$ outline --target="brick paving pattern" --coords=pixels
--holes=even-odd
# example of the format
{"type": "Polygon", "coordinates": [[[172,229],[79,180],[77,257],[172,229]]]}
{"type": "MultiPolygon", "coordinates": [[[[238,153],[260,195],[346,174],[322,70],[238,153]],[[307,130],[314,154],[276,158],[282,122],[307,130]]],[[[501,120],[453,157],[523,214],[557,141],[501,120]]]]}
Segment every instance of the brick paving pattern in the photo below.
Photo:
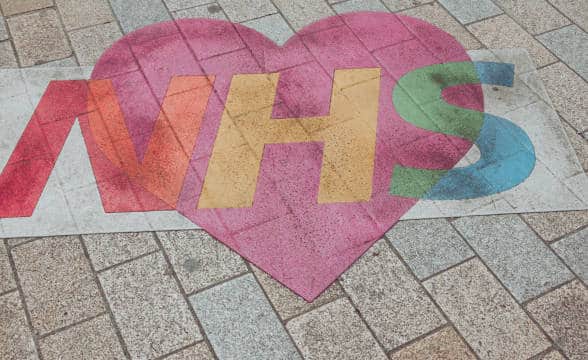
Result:
{"type": "MultiPolygon", "coordinates": [[[[439,356],[452,359],[588,359],[588,289],[588,211],[577,211],[403,221],[390,231],[319,298],[308,304],[200,230],[191,230],[60,237],[5,239],[0,241],[0,359],[147,359],[424,359],[439,356]]],[[[43,91],[49,67],[93,65],[104,49],[126,33],[152,23],[174,18],[205,17],[242,22],[280,43],[311,22],[339,13],[362,10],[399,12],[426,20],[455,36],[468,50],[490,48],[526,48],[585,171],[588,167],[588,1],[574,0],[417,0],[219,0],[215,3],[207,0],[0,0],[0,68],[39,67],[39,76],[30,82],[29,91],[43,91]]],[[[0,78],[0,93],[20,96],[24,90],[5,88],[0,78]]],[[[70,215],[72,224],[84,214],[53,214],[61,217],[70,215]]],[[[67,200],[53,194],[49,204],[67,200]]],[[[50,217],[41,226],[51,226],[50,217]]]]}

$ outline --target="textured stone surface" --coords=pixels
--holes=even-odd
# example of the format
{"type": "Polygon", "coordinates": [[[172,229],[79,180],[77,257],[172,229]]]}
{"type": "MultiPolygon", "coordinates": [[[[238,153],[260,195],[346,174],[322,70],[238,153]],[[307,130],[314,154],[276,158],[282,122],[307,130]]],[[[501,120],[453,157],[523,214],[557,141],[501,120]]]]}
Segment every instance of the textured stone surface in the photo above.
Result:
{"type": "Polygon", "coordinates": [[[476,357],[452,327],[446,327],[439,331],[401,349],[390,356],[390,360],[404,360],[437,359],[465,360],[476,359],[476,357]]]}
{"type": "Polygon", "coordinates": [[[53,0],[0,0],[0,6],[4,15],[7,16],[49,7],[53,5],[53,0]]]}
{"type": "Polygon", "coordinates": [[[98,271],[138,256],[158,249],[152,233],[145,232],[143,233],[129,233],[107,234],[93,234],[83,235],[83,239],[94,267],[98,271]]]}
{"type": "Polygon", "coordinates": [[[568,236],[553,244],[551,246],[570,268],[586,283],[588,283],[588,227],[573,234],[568,236]]]}
{"type": "Polygon", "coordinates": [[[562,12],[567,16],[575,23],[581,27],[582,27],[584,31],[588,31],[588,2],[583,1],[579,0],[550,0],[551,4],[558,8],[562,12]]]}
{"type": "Polygon", "coordinates": [[[240,256],[202,230],[192,230],[188,231],[160,232],[157,233],[168,255],[178,277],[186,293],[191,293],[239,274],[247,272],[247,268],[240,256]]]}
{"type": "Polygon", "coordinates": [[[588,211],[584,210],[583,211],[567,212],[530,213],[522,215],[526,222],[545,240],[549,242],[553,241],[585,225],[588,225],[588,211]]]}
{"type": "Polygon", "coordinates": [[[190,360],[194,359],[203,360],[216,360],[212,353],[204,342],[199,342],[201,343],[196,344],[171,355],[164,358],[166,360],[190,360]]]}
{"type": "Polygon", "coordinates": [[[570,125],[564,122],[562,122],[566,133],[582,167],[586,171],[588,171],[588,142],[586,138],[582,136],[582,134],[577,131],[570,125]]]}
{"type": "Polygon", "coordinates": [[[274,13],[277,11],[270,0],[243,0],[239,1],[223,0],[218,0],[219,5],[223,8],[229,19],[234,22],[241,22],[264,16],[274,13]]]}
{"type": "Polygon", "coordinates": [[[12,249],[15,265],[34,328],[40,333],[46,333],[95,315],[105,310],[103,303],[88,260],[84,254],[79,238],[75,237],[54,237],[37,240],[12,249]]]}
{"type": "Polygon", "coordinates": [[[380,349],[376,341],[358,315],[352,305],[346,298],[341,298],[288,322],[286,326],[305,359],[314,359],[325,360],[330,359],[351,360],[362,359],[381,360],[386,359],[384,352],[380,349]]]}
{"type": "Polygon", "coordinates": [[[171,18],[162,0],[137,0],[133,1],[121,0],[110,0],[111,5],[115,15],[119,22],[124,33],[127,33],[153,23],[169,20],[171,18]]]}
{"type": "Polygon", "coordinates": [[[208,0],[164,0],[165,3],[167,7],[170,11],[174,11],[184,9],[191,8],[210,3],[210,1],[208,0]]]}
{"type": "Polygon", "coordinates": [[[381,240],[369,250],[348,270],[342,275],[340,280],[342,285],[366,321],[385,348],[391,350],[419,336],[431,331],[445,323],[444,318],[423,289],[400,260],[393,252],[385,240],[381,240]]]}
{"type": "Polygon", "coordinates": [[[332,7],[338,14],[357,11],[382,11],[386,12],[389,10],[378,0],[350,0],[334,4],[332,7]]]}
{"type": "Polygon", "coordinates": [[[54,0],[60,13],[66,30],[76,29],[104,23],[114,20],[108,0],[94,0],[90,1],[82,0],[54,0]]]}
{"type": "Polygon", "coordinates": [[[216,354],[222,359],[252,358],[275,359],[300,359],[297,351],[272,308],[252,274],[248,274],[197,294],[191,297],[191,302],[216,354]]]}
{"type": "Polygon", "coordinates": [[[547,0],[527,0],[523,1],[513,0],[494,0],[496,4],[502,7],[507,14],[508,14],[532,34],[541,33],[570,24],[568,20],[552,6],[551,6],[547,0]]]}
{"type": "Polygon", "coordinates": [[[248,21],[242,24],[257,30],[257,31],[262,33],[266,36],[271,39],[279,45],[283,45],[294,33],[284,19],[280,14],[275,14],[248,21]]]}
{"type": "Polygon", "coordinates": [[[117,40],[122,36],[122,34],[116,23],[112,22],[82,29],[73,31],[69,33],[70,40],[75,53],[79,61],[80,65],[94,65],[104,51],[108,48],[117,40]]]}
{"type": "Polygon", "coordinates": [[[161,254],[156,253],[113,268],[100,274],[99,278],[117,323],[131,356],[135,358],[157,357],[181,348],[202,339],[201,335],[186,301],[181,294],[179,289],[172,277],[170,271],[161,254]]]}
{"type": "Polygon", "coordinates": [[[584,286],[578,281],[574,281],[540,298],[533,301],[527,305],[527,309],[530,313],[552,338],[556,344],[560,347],[568,358],[575,360],[585,359],[586,354],[588,354],[588,333],[585,326],[588,322],[588,292],[584,286]]]}
{"type": "Polygon", "coordinates": [[[5,359],[21,359],[25,360],[38,358],[31,332],[28,327],[24,309],[22,305],[17,291],[13,291],[0,297],[0,345],[0,358],[5,359]]]}
{"type": "Polygon", "coordinates": [[[570,26],[549,32],[538,36],[538,39],[549,49],[564,62],[573,69],[588,82],[588,56],[585,55],[588,53],[588,34],[575,25],[570,26]]]}
{"type": "Polygon", "coordinates": [[[20,62],[22,66],[30,66],[50,61],[67,57],[72,54],[64,31],[56,11],[52,9],[48,9],[37,12],[24,14],[9,18],[7,22],[10,30],[13,35],[13,39],[20,62]]]}
{"type": "Polygon", "coordinates": [[[41,353],[46,360],[61,359],[119,359],[124,358],[124,354],[111,322],[109,316],[106,314],[80,324],[44,338],[40,342],[41,353]]]}
{"type": "Polygon", "coordinates": [[[226,17],[222,10],[218,4],[210,4],[182,10],[174,11],[172,14],[175,19],[188,18],[208,18],[220,20],[226,20],[226,17]]]}
{"type": "Polygon", "coordinates": [[[467,26],[468,30],[472,32],[487,48],[524,48],[528,50],[537,67],[540,67],[554,62],[557,60],[554,56],[529,34],[525,32],[523,28],[506,15],[501,15],[496,17],[484,20],[467,26]]]}
{"type": "Polygon", "coordinates": [[[392,11],[397,11],[405,9],[414,7],[420,5],[433,2],[435,0],[380,0],[392,11]]]}
{"type": "Polygon", "coordinates": [[[4,41],[0,43],[0,68],[14,68],[18,67],[18,65],[16,57],[10,41],[4,41]]]}
{"type": "Polygon", "coordinates": [[[333,12],[323,0],[301,0],[297,1],[285,0],[274,0],[273,2],[275,5],[294,28],[294,30],[300,30],[305,26],[323,18],[333,15],[333,12]]]}
{"type": "Polygon", "coordinates": [[[564,265],[517,215],[494,216],[462,218],[453,223],[463,235],[474,250],[508,289],[516,299],[522,302],[538,295],[572,278],[573,274],[564,265]]]}
{"type": "Polygon", "coordinates": [[[432,219],[424,220],[402,221],[386,233],[386,236],[418,278],[421,279],[430,276],[462,261],[474,255],[472,251],[455,230],[453,229],[448,221],[444,219],[432,219]]]}
{"type": "Polygon", "coordinates": [[[5,21],[4,17],[0,15],[0,42],[9,38],[9,35],[7,30],[5,21]]]}
{"type": "Polygon", "coordinates": [[[466,24],[483,19],[496,15],[501,14],[503,11],[490,0],[479,0],[474,2],[469,0],[440,0],[439,2],[453,15],[463,24],[466,24]]]}
{"type": "Polygon", "coordinates": [[[311,303],[309,303],[272,278],[266,273],[260,270],[256,267],[252,265],[253,271],[258,280],[278,314],[282,319],[286,320],[336,299],[337,298],[344,296],[344,292],[338,281],[333,284],[311,303]]]}
{"type": "Polygon", "coordinates": [[[0,294],[7,292],[16,288],[16,285],[9,260],[7,251],[3,241],[0,240],[0,294]]]}
{"type": "Polygon", "coordinates": [[[473,259],[432,278],[424,283],[426,288],[476,353],[483,359],[526,359],[545,350],[551,345],[538,328],[478,259],[473,259]]]}

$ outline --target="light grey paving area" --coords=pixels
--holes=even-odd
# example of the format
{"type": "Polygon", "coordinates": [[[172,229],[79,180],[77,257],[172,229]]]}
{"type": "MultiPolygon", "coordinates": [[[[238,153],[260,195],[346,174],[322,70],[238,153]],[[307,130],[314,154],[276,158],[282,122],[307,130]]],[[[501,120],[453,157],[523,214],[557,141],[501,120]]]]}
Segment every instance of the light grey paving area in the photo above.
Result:
{"type": "Polygon", "coordinates": [[[588,49],[588,34],[574,24],[570,26],[549,32],[537,37],[541,42],[564,62],[573,69],[586,80],[588,80],[588,49]]]}
{"type": "Polygon", "coordinates": [[[9,38],[9,35],[6,27],[5,18],[2,16],[0,16],[0,42],[9,38]]]}
{"type": "Polygon", "coordinates": [[[513,0],[492,0],[497,4],[508,14],[532,34],[538,34],[564,26],[569,24],[569,20],[559,12],[546,0],[527,0],[523,1],[513,0]]]}
{"type": "Polygon", "coordinates": [[[424,284],[439,305],[481,359],[526,359],[541,352],[551,346],[549,341],[515,301],[478,259],[474,259],[427,280],[424,284]]]}
{"type": "Polygon", "coordinates": [[[551,4],[553,5],[560,11],[572,20],[574,23],[583,28],[584,31],[588,31],[588,3],[584,1],[578,0],[550,0],[551,4]]]}
{"type": "Polygon", "coordinates": [[[432,219],[430,220],[416,220],[399,222],[396,226],[386,233],[386,236],[418,278],[422,279],[441,271],[470,257],[475,256],[469,247],[452,227],[448,221],[444,219],[432,219]]]}
{"type": "Polygon", "coordinates": [[[322,0],[301,0],[297,1],[285,0],[273,0],[273,2],[278,9],[294,28],[297,31],[301,29],[305,26],[323,18],[334,15],[334,13],[330,7],[322,0]]]}
{"type": "Polygon", "coordinates": [[[415,6],[424,4],[431,3],[434,1],[432,0],[380,0],[392,11],[397,11],[409,8],[415,7],[415,6]]]}
{"type": "Polygon", "coordinates": [[[586,283],[588,283],[588,228],[587,227],[552,244],[551,246],[555,251],[574,272],[586,283]]]}
{"type": "Polygon", "coordinates": [[[71,44],[80,65],[94,65],[104,51],[109,48],[112,44],[122,36],[122,34],[117,24],[113,22],[111,22],[69,32],[71,44]]]}
{"type": "Polygon", "coordinates": [[[108,0],[94,0],[90,1],[80,0],[55,0],[55,3],[60,13],[64,26],[66,30],[78,29],[84,27],[106,23],[114,20],[114,18],[108,0]]]}
{"type": "Polygon", "coordinates": [[[182,348],[202,339],[202,335],[185,299],[174,281],[170,270],[161,253],[156,253],[119,266],[106,271],[100,274],[99,278],[124,340],[132,358],[154,358],[182,348]]]}
{"type": "Polygon", "coordinates": [[[190,360],[194,359],[203,360],[215,360],[214,356],[208,347],[203,341],[197,344],[189,347],[171,355],[165,357],[165,360],[190,360]]]}
{"type": "Polygon", "coordinates": [[[184,9],[197,7],[201,5],[209,4],[212,1],[206,0],[164,0],[164,2],[167,7],[170,11],[174,11],[184,9]]]}
{"type": "Polygon", "coordinates": [[[466,24],[483,19],[496,15],[501,14],[503,11],[490,0],[480,0],[476,1],[466,0],[439,0],[440,3],[463,24],[466,24]]]}
{"type": "Polygon", "coordinates": [[[19,66],[15,55],[14,50],[10,41],[4,41],[0,43],[0,68],[13,68],[19,66]]]}
{"type": "Polygon", "coordinates": [[[0,296],[0,345],[0,358],[5,359],[21,359],[25,360],[34,359],[38,359],[37,353],[31,332],[28,326],[25,311],[17,291],[14,291],[0,296]]]}
{"type": "Polygon", "coordinates": [[[538,295],[553,287],[571,279],[573,275],[564,265],[517,215],[494,216],[462,218],[453,223],[463,235],[474,250],[510,291],[518,301],[522,302],[538,295]]]}
{"type": "Polygon", "coordinates": [[[386,12],[387,8],[378,0],[349,0],[342,2],[333,4],[332,8],[339,14],[357,11],[382,11],[386,12]]]}
{"type": "Polygon", "coordinates": [[[254,29],[268,37],[279,45],[283,45],[294,33],[281,14],[273,14],[245,22],[242,24],[254,29]]]}
{"type": "Polygon", "coordinates": [[[158,250],[153,233],[119,233],[117,234],[91,234],[83,235],[82,237],[95,270],[99,271],[112,266],[139,256],[146,253],[158,250]]]}
{"type": "Polygon", "coordinates": [[[226,17],[219,5],[213,3],[176,11],[175,10],[172,14],[175,19],[190,18],[210,18],[220,20],[226,20],[226,17]]]}
{"type": "Polygon", "coordinates": [[[277,317],[259,285],[251,273],[212,288],[191,297],[192,304],[208,338],[211,343],[216,354],[222,359],[300,359],[297,350],[277,317]]]}
{"type": "Polygon", "coordinates": [[[172,19],[166,8],[162,0],[136,0],[132,1],[122,0],[109,0],[115,15],[119,21],[121,27],[124,33],[128,33],[135,30],[151,24],[172,19]]]}
{"type": "Polygon", "coordinates": [[[277,12],[275,7],[270,0],[243,0],[239,1],[223,0],[218,0],[219,5],[222,7],[230,20],[234,22],[242,22],[256,18],[262,17],[277,12]]]}

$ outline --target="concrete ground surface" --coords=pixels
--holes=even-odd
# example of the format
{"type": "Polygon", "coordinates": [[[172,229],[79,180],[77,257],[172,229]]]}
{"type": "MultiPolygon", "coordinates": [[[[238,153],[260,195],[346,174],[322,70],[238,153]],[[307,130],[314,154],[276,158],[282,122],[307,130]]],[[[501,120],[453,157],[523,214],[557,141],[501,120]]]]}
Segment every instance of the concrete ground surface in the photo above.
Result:
{"type": "MultiPolygon", "coordinates": [[[[316,300],[309,304],[200,230],[169,231],[32,238],[6,238],[0,246],[0,359],[413,359],[588,359],[588,210],[401,221],[316,300]]],[[[439,0],[344,0],[220,0],[214,4],[206,0],[0,0],[0,68],[92,66],[105,49],[126,33],[156,22],[177,18],[204,17],[233,20],[258,30],[280,43],[308,24],[337,13],[365,10],[398,12],[428,21],[450,33],[467,49],[527,48],[584,170],[588,171],[588,2],[579,0],[439,0]]]]}

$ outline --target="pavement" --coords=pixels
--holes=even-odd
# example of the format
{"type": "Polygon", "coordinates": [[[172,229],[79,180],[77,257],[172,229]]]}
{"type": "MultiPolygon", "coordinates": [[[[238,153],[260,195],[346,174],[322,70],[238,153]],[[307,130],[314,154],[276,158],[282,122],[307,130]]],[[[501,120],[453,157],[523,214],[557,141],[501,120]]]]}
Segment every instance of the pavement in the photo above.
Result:
{"type": "MultiPolygon", "coordinates": [[[[329,32],[327,17],[359,11],[395,12],[429,22],[450,34],[465,48],[456,50],[445,41],[435,51],[460,59],[467,54],[475,61],[514,63],[514,80],[509,88],[483,85],[484,110],[521,128],[533,144],[534,170],[517,184],[482,198],[457,200],[455,192],[440,198],[428,193],[411,210],[383,219],[377,211],[373,227],[361,220],[348,226],[371,241],[351,254],[340,249],[346,241],[329,240],[339,256],[326,271],[313,263],[333,260],[331,255],[306,261],[294,256],[298,248],[286,249],[293,262],[286,270],[272,267],[280,254],[245,248],[249,240],[272,238],[282,222],[250,232],[252,218],[240,213],[220,212],[221,223],[236,230],[220,234],[213,219],[195,210],[168,211],[170,187],[154,187],[146,175],[136,181],[149,190],[141,199],[156,195],[150,206],[138,208],[119,191],[104,195],[114,182],[96,181],[111,168],[95,166],[96,156],[88,146],[84,119],[64,130],[62,152],[46,170],[46,182],[38,187],[38,202],[23,202],[33,213],[23,217],[0,215],[0,339],[0,359],[430,359],[588,359],[588,222],[586,172],[588,168],[588,57],[588,2],[572,0],[538,0],[525,2],[504,0],[379,1],[259,0],[209,2],[205,0],[28,0],[0,0],[0,123],[5,130],[0,136],[0,168],[4,167],[50,80],[86,79],[113,69],[96,63],[108,48],[127,34],[170,19],[204,18],[228,20],[259,32],[281,45],[295,34],[329,32]],[[308,284],[298,282],[302,274],[317,276],[308,284]],[[306,273],[306,264],[320,274],[306,273]]],[[[228,61],[201,61],[219,74],[226,68],[237,74],[248,74],[246,57],[232,57],[231,39],[218,29],[215,40],[200,50],[211,56],[227,53],[228,61]]],[[[177,47],[153,55],[145,45],[146,57],[138,59],[152,86],[166,69],[185,67],[177,47]]],[[[230,195],[206,198],[211,208],[232,207],[235,203],[251,201],[224,184],[230,195]]],[[[391,38],[366,29],[362,44],[378,48],[391,38]]],[[[463,166],[475,164],[480,155],[465,149],[451,158],[463,166]]],[[[295,185],[295,172],[274,183],[287,189],[295,185]]],[[[213,91],[228,91],[228,82],[219,75],[213,91]]],[[[346,58],[344,51],[337,56],[326,54],[320,65],[346,58]]],[[[282,170],[308,170],[279,167],[284,155],[275,150],[275,166],[282,170]]],[[[372,15],[373,25],[361,20],[353,25],[377,27],[379,16],[372,15]]],[[[316,236],[317,243],[338,235],[325,231],[316,236]]],[[[277,215],[281,208],[262,209],[259,216],[277,215]]],[[[264,49],[265,67],[271,67],[273,52],[264,49]]],[[[414,61],[423,60],[422,53],[406,46],[404,54],[417,53],[414,61]]],[[[325,219],[349,216],[339,208],[325,219]]],[[[321,41],[346,37],[336,30],[321,41]]],[[[206,28],[196,26],[192,36],[200,36],[206,28]]],[[[392,57],[385,70],[395,75],[392,57]]],[[[245,93],[234,104],[247,106],[245,93]]],[[[294,117],[309,116],[301,106],[294,117]]],[[[331,95],[309,91],[315,99],[331,95]]],[[[181,94],[207,89],[203,84],[181,94]]],[[[221,175],[208,184],[227,182],[221,175]]],[[[283,61],[297,61],[297,51],[283,61]]],[[[386,55],[385,49],[372,52],[377,57],[386,55]]],[[[277,87],[287,106],[289,97],[277,87]]]]}

